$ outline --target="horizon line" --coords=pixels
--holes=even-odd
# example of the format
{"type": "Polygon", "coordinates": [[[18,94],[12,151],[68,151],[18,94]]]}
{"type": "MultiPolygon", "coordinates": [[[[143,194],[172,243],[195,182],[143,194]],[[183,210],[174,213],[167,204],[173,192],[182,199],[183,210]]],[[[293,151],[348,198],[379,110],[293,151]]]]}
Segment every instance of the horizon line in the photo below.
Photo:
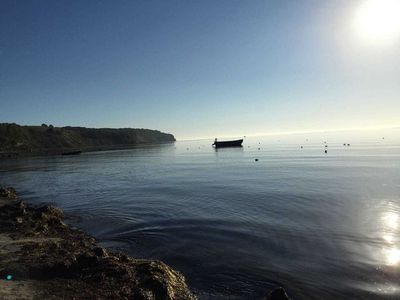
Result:
{"type": "MultiPolygon", "coordinates": [[[[235,136],[224,136],[224,138],[234,138],[259,137],[266,136],[289,135],[303,134],[322,133],[342,132],[357,131],[368,131],[388,129],[400,129],[400,125],[394,125],[390,126],[363,127],[341,128],[331,129],[310,130],[296,131],[291,131],[269,132],[259,133],[242,135],[242,136],[237,135],[235,136]]],[[[214,137],[205,137],[187,138],[179,139],[175,137],[177,141],[191,141],[206,140],[215,139],[215,135],[214,137]]]]}

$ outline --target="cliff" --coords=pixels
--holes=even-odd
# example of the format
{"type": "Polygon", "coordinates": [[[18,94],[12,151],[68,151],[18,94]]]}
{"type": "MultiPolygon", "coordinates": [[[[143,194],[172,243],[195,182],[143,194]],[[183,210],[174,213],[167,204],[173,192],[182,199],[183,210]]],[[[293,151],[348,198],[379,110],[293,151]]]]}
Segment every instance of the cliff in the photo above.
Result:
{"type": "Polygon", "coordinates": [[[85,151],[90,151],[127,148],[141,144],[156,144],[176,141],[172,134],[163,133],[156,130],[123,128],[119,129],[103,128],[98,129],[79,127],[58,127],[48,126],[44,124],[41,126],[22,126],[12,123],[0,123],[0,152],[9,153],[56,154],[73,149],[85,151]]]}

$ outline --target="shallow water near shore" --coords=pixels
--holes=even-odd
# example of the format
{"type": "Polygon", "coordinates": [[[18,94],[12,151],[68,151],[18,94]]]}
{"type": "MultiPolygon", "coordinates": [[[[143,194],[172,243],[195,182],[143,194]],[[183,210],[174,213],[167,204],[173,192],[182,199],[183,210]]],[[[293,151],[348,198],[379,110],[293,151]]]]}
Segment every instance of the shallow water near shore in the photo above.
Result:
{"type": "Polygon", "coordinates": [[[130,150],[87,153],[78,156],[21,158],[0,161],[0,184],[14,186],[26,201],[32,203],[51,202],[63,209],[69,222],[92,234],[105,246],[122,250],[136,257],[160,259],[184,274],[190,286],[200,299],[259,299],[276,285],[283,285],[294,299],[383,298],[400,298],[400,140],[397,135],[375,133],[367,137],[321,134],[246,138],[243,148],[212,149],[210,140],[187,141],[163,145],[138,147],[130,150]]]}

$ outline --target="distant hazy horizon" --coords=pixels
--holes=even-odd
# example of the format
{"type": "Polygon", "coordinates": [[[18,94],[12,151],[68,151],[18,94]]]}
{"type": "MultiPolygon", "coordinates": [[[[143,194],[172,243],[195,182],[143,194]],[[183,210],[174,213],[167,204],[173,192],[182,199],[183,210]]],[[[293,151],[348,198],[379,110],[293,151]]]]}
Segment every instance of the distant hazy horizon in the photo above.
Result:
{"type": "Polygon", "coordinates": [[[277,1],[124,1],[102,2],[54,1],[13,1],[5,0],[0,2],[0,122],[14,122],[20,124],[50,124],[64,126],[149,128],[171,133],[179,140],[215,137],[228,137],[285,133],[397,127],[400,113],[400,2],[392,0],[277,1]]]}

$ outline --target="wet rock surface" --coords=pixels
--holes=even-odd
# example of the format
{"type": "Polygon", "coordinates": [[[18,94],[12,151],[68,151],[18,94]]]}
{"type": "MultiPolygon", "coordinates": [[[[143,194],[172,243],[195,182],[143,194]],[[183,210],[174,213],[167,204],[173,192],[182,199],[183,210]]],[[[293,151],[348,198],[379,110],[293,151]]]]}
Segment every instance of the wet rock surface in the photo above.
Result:
{"type": "Polygon", "coordinates": [[[288,300],[290,299],[287,294],[283,287],[277,287],[269,293],[265,299],[266,300],[288,300]]]}
{"type": "Polygon", "coordinates": [[[35,208],[25,205],[17,196],[14,189],[10,188],[4,189],[0,188],[0,299],[195,299],[181,274],[159,261],[137,259],[99,247],[94,239],[81,231],[70,227],[63,222],[63,214],[58,208],[51,206],[35,208]],[[6,280],[8,275],[12,275],[12,280],[6,280]]]}

